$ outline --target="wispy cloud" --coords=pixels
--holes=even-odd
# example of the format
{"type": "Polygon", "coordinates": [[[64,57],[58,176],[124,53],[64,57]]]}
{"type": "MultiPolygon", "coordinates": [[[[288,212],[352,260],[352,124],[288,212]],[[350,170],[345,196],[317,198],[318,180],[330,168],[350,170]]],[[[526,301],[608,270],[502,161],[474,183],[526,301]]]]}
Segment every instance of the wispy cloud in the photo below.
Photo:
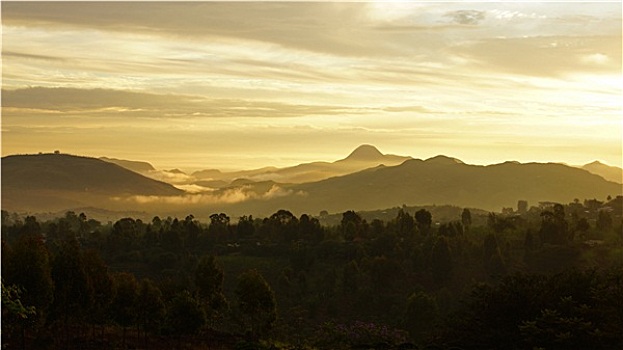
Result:
{"type": "Polygon", "coordinates": [[[297,105],[266,101],[222,99],[214,99],[198,96],[166,94],[158,94],[119,90],[99,89],[56,88],[34,87],[30,88],[2,91],[2,101],[3,111],[9,116],[18,115],[23,108],[22,115],[31,114],[33,110],[54,113],[60,112],[83,114],[88,111],[91,116],[117,117],[125,118],[129,113],[138,117],[161,118],[186,118],[261,117],[279,118],[284,117],[298,117],[312,115],[334,115],[347,113],[359,113],[359,109],[342,106],[312,105],[297,105]]]}
{"type": "MultiPolygon", "coordinates": [[[[282,165],[341,156],[360,143],[374,143],[390,152],[421,157],[417,152],[453,153],[473,149],[473,158],[495,151],[478,143],[496,144],[513,129],[513,136],[535,144],[594,144],[594,135],[602,136],[612,153],[611,163],[620,162],[621,3],[545,2],[411,2],[319,3],[259,2],[239,3],[217,2],[2,2],[3,49],[3,152],[21,152],[60,148],[112,156],[149,159],[150,152],[172,168],[191,154],[194,162],[213,168],[224,164],[238,168],[266,165],[282,165]]],[[[549,158],[568,157],[570,153],[551,153],[549,158]]],[[[567,160],[568,163],[586,163],[591,160],[567,160]]],[[[595,144],[593,148],[603,150],[603,144],[595,144]]]]}
{"type": "Polygon", "coordinates": [[[306,195],[302,192],[295,192],[276,185],[273,185],[269,190],[263,193],[258,193],[254,191],[252,187],[248,186],[227,189],[212,193],[202,193],[188,194],[180,196],[144,196],[116,197],[112,200],[127,202],[132,202],[140,204],[149,204],[184,205],[195,205],[202,204],[206,205],[215,204],[231,204],[244,202],[252,200],[268,200],[276,198],[296,195],[301,196],[306,195]]]}
{"type": "Polygon", "coordinates": [[[443,16],[448,17],[455,23],[466,25],[477,25],[486,18],[486,11],[470,10],[458,10],[449,12],[443,16]]]}

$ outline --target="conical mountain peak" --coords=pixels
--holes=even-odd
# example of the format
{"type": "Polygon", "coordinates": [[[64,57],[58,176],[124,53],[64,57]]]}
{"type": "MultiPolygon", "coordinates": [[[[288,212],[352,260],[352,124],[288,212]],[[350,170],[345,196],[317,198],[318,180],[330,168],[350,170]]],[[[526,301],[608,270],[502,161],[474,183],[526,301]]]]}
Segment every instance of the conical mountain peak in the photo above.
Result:
{"type": "Polygon", "coordinates": [[[351,160],[365,161],[374,160],[381,158],[383,158],[383,154],[374,146],[365,144],[356,148],[346,159],[351,160]]]}

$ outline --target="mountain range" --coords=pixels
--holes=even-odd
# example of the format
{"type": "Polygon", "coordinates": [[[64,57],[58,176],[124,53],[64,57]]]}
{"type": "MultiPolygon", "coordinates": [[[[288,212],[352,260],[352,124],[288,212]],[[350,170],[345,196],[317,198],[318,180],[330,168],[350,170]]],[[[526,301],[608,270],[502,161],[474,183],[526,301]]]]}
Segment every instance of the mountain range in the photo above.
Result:
{"type": "Polygon", "coordinates": [[[6,210],[47,211],[61,210],[77,206],[95,206],[102,205],[109,208],[114,198],[121,198],[134,195],[157,196],[167,196],[184,195],[183,191],[167,183],[151,179],[113,163],[93,158],[61,154],[39,154],[35,155],[15,155],[3,157],[1,174],[2,186],[2,208],[6,210]]]}
{"type": "Polygon", "coordinates": [[[238,215],[267,215],[284,208],[294,212],[316,214],[321,211],[338,212],[349,210],[373,210],[404,205],[417,205],[444,204],[498,211],[503,207],[514,207],[518,200],[527,200],[532,205],[547,201],[567,203],[575,199],[584,199],[614,197],[622,194],[621,169],[594,162],[581,168],[555,163],[528,163],[508,162],[485,166],[466,164],[455,158],[439,156],[424,160],[400,156],[383,154],[372,145],[363,145],[354,150],[348,157],[334,162],[313,162],[285,168],[270,167],[246,171],[230,172],[209,169],[189,174],[176,170],[156,170],[150,163],[107,158],[98,159],[62,154],[18,155],[2,157],[2,208],[6,210],[28,212],[55,211],[77,207],[95,207],[107,210],[136,210],[163,215],[183,215],[208,216],[215,212],[225,212],[234,217],[238,215]],[[600,176],[591,172],[607,172],[600,176]],[[619,182],[609,180],[616,179],[617,171],[619,182]]]}
{"type": "Polygon", "coordinates": [[[321,161],[301,164],[295,166],[283,168],[268,167],[252,170],[225,173],[212,169],[195,172],[191,175],[201,181],[221,181],[230,182],[237,179],[244,178],[253,181],[272,181],[284,183],[301,183],[319,181],[331,177],[344,175],[382,164],[389,166],[401,164],[403,162],[413,158],[402,156],[383,154],[375,147],[370,145],[361,145],[345,158],[334,162],[325,162],[321,161]]]}

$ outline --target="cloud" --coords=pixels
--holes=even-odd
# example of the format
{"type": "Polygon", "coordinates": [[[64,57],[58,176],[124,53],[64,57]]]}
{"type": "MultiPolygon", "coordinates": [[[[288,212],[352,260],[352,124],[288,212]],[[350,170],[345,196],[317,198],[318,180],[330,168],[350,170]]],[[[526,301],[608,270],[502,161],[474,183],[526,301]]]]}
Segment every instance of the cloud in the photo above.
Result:
{"type": "Polygon", "coordinates": [[[179,188],[189,192],[195,193],[209,190],[208,188],[204,188],[200,186],[196,187],[191,187],[193,186],[188,184],[196,180],[193,176],[183,173],[174,172],[165,170],[151,170],[148,172],[143,174],[153,179],[154,179],[172,184],[179,188]]]}
{"type": "Polygon", "coordinates": [[[584,55],[581,59],[582,62],[590,64],[603,65],[607,64],[610,60],[608,56],[604,54],[600,53],[596,53],[592,54],[584,55]]]}
{"type": "Polygon", "coordinates": [[[345,113],[360,113],[360,109],[336,105],[291,104],[267,101],[224,99],[213,99],[205,97],[173,94],[161,94],[105,89],[89,89],[33,87],[13,90],[2,90],[2,101],[3,115],[17,115],[23,108],[26,115],[31,114],[34,109],[49,113],[53,112],[76,113],[82,115],[86,112],[91,116],[119,117],[124,118],[130,115],[153,118],[220,118],[224,117],[281,118],[320,115],[337,115],[345,113]]]}
{"type": "Polygon", "coordinates": [[[189,205],[233,204],[254,200],[268,200],[295,195],[304,197],[305,193],[301,191],[295,192],[293,190],[285,189],[277,185],[273,185],[265,193],[257,193],[252,186],[247,185],[239,187],[216,191],[209,193],[204,192],[177,196],[142,196],[118,197],[112,198],[113,200],[141,204],[189,205]]]}
{"type": "Polygon", "coordinates": [[[581,73],[598,73],[621,74],[621,35],[616,36],[598,36],[572,37],[562,36],[483,39],[462,45],[456,46],[451,49],[453,53],[466,58],[473,62],[475,67],[488,71],[500,71],[531,76],[562,77],[568,74],[581,73]]]}
{"type": "Polygon", "coordinates": [[[443,16],[447,17],[451,17],[452,22],[457,23],[463,25],[477,25],[486,18],[486,11],[470,10],[460,10],[448,12],[443,16]]]}
{"type": "Polygon", "coordinates": [[[34,54],[30,54],[8,51],[2,51],[2,55],[5,59],[8,57],[14,57],[20,59],[25,59],[49,61],[53,61],[64,62],[68,61],[67,59],[59,57],[46,55],[34,54]]]}
{"type": "Polygon", "coordinates": [[[235,38],[253,41],[269,42],[279,45],[319,52],[331,52],[346,55],[354,55],[369,53],[365,44],[368,40],[352,40],[347,29],[360,27],[356,25],[366,20],[366,4],[346,3],[287,3],[247,2],[243,3],[229,2],[161,2],[148,4],[139,2],[129,3],[43,3],[36,4],[18,3],[3,3],[3,22],[12,25],[33,25],[64,28],[78,27],[87,28],[98,28],[102,30],[188,38],[235,38]]]}

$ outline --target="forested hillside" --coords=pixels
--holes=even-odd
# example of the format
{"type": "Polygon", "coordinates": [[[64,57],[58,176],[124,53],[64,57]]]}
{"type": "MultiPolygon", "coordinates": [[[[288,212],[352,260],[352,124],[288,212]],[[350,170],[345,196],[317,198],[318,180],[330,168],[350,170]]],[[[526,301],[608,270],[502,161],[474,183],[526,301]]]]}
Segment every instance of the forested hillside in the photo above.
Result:
{"type": "Polygon", "coordinates": [[[550,203],[540,207],[510,209],[501,214],[458,208],[456,218],[440,221],[426,209],[398,208],[393,219],[368,221],[355,211],[345,211],[336,224],[321,225],[318,218],[308,215],[296,216],[284,209],[264,218],[245,216],[234,219],[223,213],[215,213],[204,223],[189,215],[183,218],[155,217],[149,222],[128,218],[104,224],[74,211],[46,222],[2,211],[3,344],[6,348],[55,349],[410,349],[615,349],[623,346],[623,264],[622,196],[605,202],[594,199],[563,204],[550,203]]]}

